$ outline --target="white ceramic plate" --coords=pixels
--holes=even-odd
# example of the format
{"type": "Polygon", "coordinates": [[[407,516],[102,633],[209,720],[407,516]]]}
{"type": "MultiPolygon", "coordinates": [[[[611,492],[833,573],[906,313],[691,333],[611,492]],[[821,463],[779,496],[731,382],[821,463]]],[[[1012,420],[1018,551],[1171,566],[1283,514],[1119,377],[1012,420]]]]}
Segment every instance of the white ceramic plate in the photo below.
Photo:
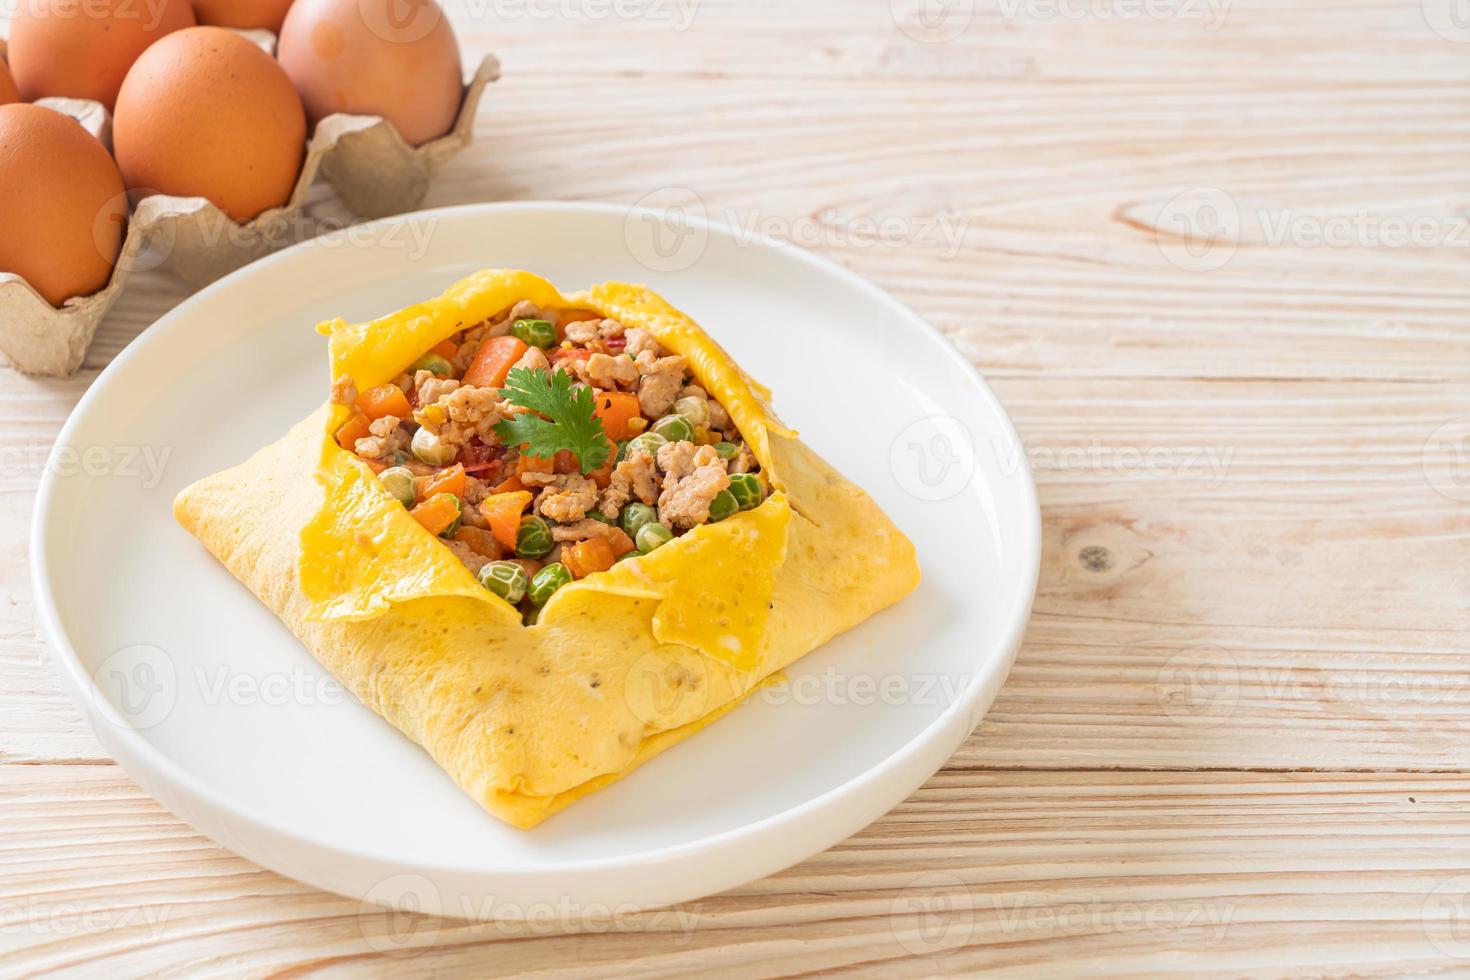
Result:
{"type": "Polygon", "coordinates": [[[534,914],[539,909],[623,910],[693,899],[775,872],[846,838],[903,800],[942,764],[980,720],[1006,676],[1028,615],[1039,566],[1039,514],[1023,450],[1003,410],[976,373],[933,328],[875,286],[811,254],[696,221],[613,207],[572,204],[506,204],[451,209],[391,219],[283,251],[208,288],[150,327],[96,380],[64,428],[37,498],[32,565],[42,623],[61,673],[110,753],[154,796],[201,831],[254,861],[315,886],[386,905],[470,917],[534,914]],[[796,663],[789,683],[757,697],[719,723],[530,832],[513,831],[481,811],[424,753],[340,689],[284,627],[172,520],[170,504],[178,489],[269,444],[325,398],[325,344],[312,325],[334,316],[366,320],[436,294],[463,274],[494,266],[529,268],[570,291],[608,278],[646,282],[691,315],[775,393],[777,410],[815,449],[872,494],[917,545],[925,580],[914,595],[796,663]]]}

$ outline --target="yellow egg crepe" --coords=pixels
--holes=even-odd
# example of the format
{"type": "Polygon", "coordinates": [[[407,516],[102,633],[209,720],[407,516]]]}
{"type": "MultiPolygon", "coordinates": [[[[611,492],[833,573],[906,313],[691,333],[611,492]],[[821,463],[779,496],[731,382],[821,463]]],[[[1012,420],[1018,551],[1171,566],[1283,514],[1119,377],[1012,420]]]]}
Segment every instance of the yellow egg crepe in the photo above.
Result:
{"type": "Polygon", "coordinates": [[[717,523],[702,525],[651,551],[555,591],[533,627],[508,603],[490,591],[382,485],[372,470],[332,438],[349,409],[329,403],[244,463],[194,483],[175,502],[176,518],[265,603],[350,691],[429,753],[467,793],[501,820],[525,829],[620,777],[728,712],[752,689],[811,650],[907,595],[920,579],[913,546],[866,494],[821,460],[771,413],[769,398],[698,325],[644,287],[612,282],[563,297],[551,284],[527,272],[491,270],[466,278],[435,299],[368,323],[329,322],[330,379],[349,374],[360,391],[387,383],[435,345],[525,299],[544,307],[587,309],[649,331],[665,349],[685,357],[698,382],[727,409],[772,489],[762,503],[717,523]]]}

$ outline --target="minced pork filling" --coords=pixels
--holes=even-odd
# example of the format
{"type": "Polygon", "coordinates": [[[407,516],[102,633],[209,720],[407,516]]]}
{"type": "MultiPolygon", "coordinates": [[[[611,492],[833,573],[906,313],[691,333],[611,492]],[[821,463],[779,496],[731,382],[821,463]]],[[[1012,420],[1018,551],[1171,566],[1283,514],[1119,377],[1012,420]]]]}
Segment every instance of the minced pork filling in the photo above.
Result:
{"type": "Polygon", "coordinates": [[[435,346],[390,384],[359,392],[346,375],[333,383],[331,399],[352,409],[336,440],[375,471],[382,483],[492,591],[521,609],[529,624],[557,588],[659,547],[685,532],[760,504],[771,490],[725,408],[696,383],[683,357],[664,350],[649,332],[587,310],[551,310],[523,301],[435,346]]]}

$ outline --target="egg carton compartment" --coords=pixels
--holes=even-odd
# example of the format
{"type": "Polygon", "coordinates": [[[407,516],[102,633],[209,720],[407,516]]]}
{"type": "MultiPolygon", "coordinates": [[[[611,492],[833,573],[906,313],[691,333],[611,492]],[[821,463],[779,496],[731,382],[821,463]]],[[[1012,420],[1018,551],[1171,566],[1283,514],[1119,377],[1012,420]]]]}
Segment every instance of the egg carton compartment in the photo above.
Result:
{"type": "MultiPolygon", "coordinates": [[[[123,289],[131,271],[162,268],[196,289],[296,241],[308,191],[320,173],[354,215],[371,219],[414,210],[422,203],[436,169],[472,143],[477,109],[486,87],[500,77],[499,60],[488,54],[466,80],[461,105],[452,128],[445,135],[415,148],[406,143],[393,125],[381,117],[335,114],[322,119],[309,139],[302,167],[289,201],[243,224],[233,221],[206,199],[146,194],[131,211],[127,232],[109,284],[97,293],[68,299],[60,309],[51,306],[19,275],[0,271],[0,352],[23,374],[52,377],[69,376],[79,369],[98,326],[123,289]]],[[[111,116],[101,104],[86,100],[47,98],[36,102],[75,118],[111,151],[111,116]]],[[[272,53],[275,37],[266,31],[240,31],[272,53]]]]}

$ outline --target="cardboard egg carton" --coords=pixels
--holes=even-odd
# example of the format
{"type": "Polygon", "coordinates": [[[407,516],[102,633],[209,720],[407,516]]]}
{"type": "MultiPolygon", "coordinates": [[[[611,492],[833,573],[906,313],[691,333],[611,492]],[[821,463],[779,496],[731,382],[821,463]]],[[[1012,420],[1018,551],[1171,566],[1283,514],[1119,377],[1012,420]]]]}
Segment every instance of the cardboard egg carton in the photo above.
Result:
{"type": "MultiPolygon", "coordinates": [[[[335,114],[320,121],[308,143],[302,168],[289,200],[246,223],[235,223],[207,199],[145,195],[132,210],[126,235],[109,283],[100,292],[68,299],[61,309],[54,308],[17,274],[0,272],[0,351],[21,373],[54,378],[77,372],[99,324],[120,294],[131,272],[157,268],[168,270],[196,289],[304,237],[297,233],[307,194],[319,173],[330,183],[345,205],[361,218],[371,219],[414,210],[423,202],[434,170],[472,143],[476,110],[486,87],[500,76],[499,60],[488,54],[467,81],[455,124],[446,135],[416,148],[408,145],[393,126],[381,117],[335,114]]],[[[111,151],[111,117],[101,104],[87,100],[47,98],[36,103],[74,117],[111,151]]],[[[267,31],[241,31],[273,54],[275,37],[267,31]]]]}

